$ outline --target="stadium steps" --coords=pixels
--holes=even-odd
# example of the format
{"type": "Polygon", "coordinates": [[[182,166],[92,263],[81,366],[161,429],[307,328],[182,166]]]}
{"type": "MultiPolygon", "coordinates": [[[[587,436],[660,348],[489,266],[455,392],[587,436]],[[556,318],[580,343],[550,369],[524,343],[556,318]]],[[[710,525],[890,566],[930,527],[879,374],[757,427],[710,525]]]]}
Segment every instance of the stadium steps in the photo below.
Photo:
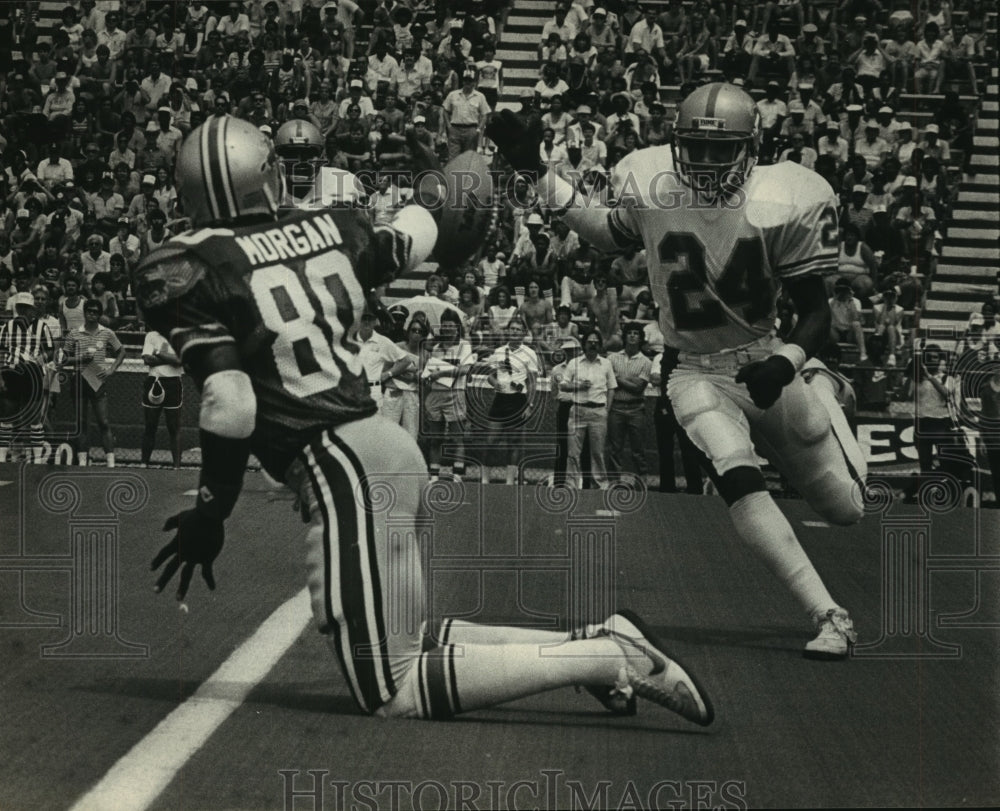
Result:
{"type": "Polygon", "coordinates": [[[537,51],[544,23],[554,15],[555,0],[515,0],[501,36],[496,57],[503,65],[504,91],[498,103],[498,109],[519,109],[519,101],[526,91],[530,91],[538,81],[540,67],[537,51]]]}
{"type": "Polygon", "coordinates": [[[979,113],[975,138],[976,152],[971,159],[975,174],[963,175],[947,237],[921,321],[921,329],[962,334],[971,313],[977,312],[983,301],[997,293],[1000,262],[1000,223],[996,214],[1000,206],[1000,136],[998,132],[998,69],[992,66],[979,113]]]}

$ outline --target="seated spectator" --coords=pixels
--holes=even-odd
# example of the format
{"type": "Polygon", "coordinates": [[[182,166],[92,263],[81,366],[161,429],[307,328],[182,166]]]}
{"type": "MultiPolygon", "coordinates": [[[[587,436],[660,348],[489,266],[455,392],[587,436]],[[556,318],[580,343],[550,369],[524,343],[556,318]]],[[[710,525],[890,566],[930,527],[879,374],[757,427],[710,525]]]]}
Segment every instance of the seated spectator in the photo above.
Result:
{"type": "Polygon", "coordinates": [[[756,38],[748,33],[748,22],[744,19],[737,19],[730,34],[723,47],[723,54],[721,67],[725,74],[730,77],[747,75],[751,65],[756,38]]]}
{"type": "Polygon", "coordinates": [[[901,165],[908,165],[912,158],[913,151],[918,146],[912,139],[912,127],[908,121],[900,121],[896,131],[897,141],[892,154],[898,160],[901,165]]]}
{"type": "Polygon", "coordinates": [[[487,311],[489,327],[492,334],[497,337],[502,336],[508,325],[517,312],[518,308],[511,298],[510,292],[503,285],[499,285],[491,291],[492,302],[487,311]]]}
{"type": "Polygon", "coordinates": [[[933,208],[925,204],[923,196],[914,183],[910,200],[899,208],[894,219],[894,225],[903,235],[905,256],[920,258],[922,262],[927,264],[929,271],[935,245],[937,222],[933,208]]]}
{"type": "Polygon", "coordinates": [[[62,143],[53,140],[48,146],[48,157],[38,164],[35,175],[40,183],[50,190],[55,186],[74,179],[74,171],[71,162],[62,156],[62,143]]]}
{"type": "Polygon", "coordinates": [[[885,362],[887,366],[896,366],[896,353],[901,351],[905,342],[905,338],[902,328],[903,308],[896,303],[897,297],[895,288],[889,288],[884,292],[882,301],[873,305],[874,324],[874,335],[881,337],[885,340],[888,353],[885,362]]]}
{"type": "Polygon", "coordinates": [[[863,156],[869,169],[875,169],[891,154],[892,148],[880,135],[880,125],[876,120],[870,119],[865,122],[864,133],[864,138],[858,140],[855,144],[855,154],[863,156]]]}
{"type": "Polygon", "coordinates": [[[947,165],[950,161],[951,156],[949,144],[939,138],[940,128],[938,124],[932,122],[926,125],[923,131],[924,137],[923,141],[920,146],[926,159],[928,157],[935,159],[939,165],[947,165]]]}
{"type": "Polygon", "coordinates": [[[850,203],[841,210],[840,221],[842,225],[852,225],[857,229],[859,238],[863,241],[873,218],[873,210],[868,203],[869,193],[867,186],[863,184],[857,184],[852,187],[850,203]]]}
{"type": "Polygon", "coordinates": [[[141,244],[139,238],[130,231],[130,219],[126,217],[120,217],[117,222],[117,234],[109,241],[109,254],[117,254],[123,257],[129,270],[134,270],[141,258],[141,244]]]}
{"type": "Polygon", "coordinates": [[[831,340],[839,342],[848,342],[853,341],[859,352],[859,360],[862,364],[868,360],[861,321],[861,303],[853,296],[850,278],[843,277],[837,280],[834,287],[834,296],[828,300],[831,312],[831,340]]]}
{"type": "Polygon", "coordinates": [[[479,272],[483,280],[483,283],[488,292],[490,291],[506,277],[506,267],[503,256],[497,252],[497,248],[495,244],[491,244],[487,247],[485,257],[479,261],[479,272]]]}
{"type": "Polygon", "coordinates": [[[934,94],[939,93],[943,77],[942,66],[945,49],[944,41],[939,38],[940,31],[939,27],[935,22],[930,22],[924,27],[922,39],[916,45],[915,69],[913,76],[917,92],[924,94],[934,94]]]}
{"type": "Polygon", "coordinates": [[[862,47],[856,50],[848,57],[847,62],[854,67],[858,84],[863,88],[866,96],[870,95],[878,81],[881,74],[888,68],[890,61],[888,56],[879,44],[878,36],[874,33],[866,33],[863,39],[862,47]]]}
{"type": "Polygon", "coordinates": [[[790,137],[790,146],[781,152],[778,162],[792,161],[796,162],[809,169],[814,169],[816,160],[818,156],[817,151],[811,147],[806,145],[806,135],[800,131],[790,137]]]}
{"type": "MultiPolygon", "coordinates": [[[[125,201],[123,196],[115,191],[115,176],[110,172],[104,172],[101,176],[100,189],[94,194],[88,195],[87,202],[96,217],[98,227],[104,233],[110,236],[114,232],[118,219],[125,211],[125,201]]],[[[127,166],[124,173],[128,176],[127,166]]]]}
{"type": "Polygon", "coordinates": [[[825,135],[819,138],[817,145],[818,156],[828,155],[835,161],[835,165],[838,172],[844,167],[850,153],[850,145],[846,139],[841,138],[841,131],[839,123],[831,118],[826,122],[825,135]]]}
{"type": "Polygon", "coordinates": [[[763,71],[766,76],[772,76],[781,75],[786,81],[792,77],[795,72],[795,51],[788,37],[780,33],[777,19],[771,19],[764,33],[754,43],[750,68],[746,78],[753,83],[759,72],[763,71]]]}
{"type": "Polygon", "coordinates": [[[843,236],[838,263],[839,279],[850,279],[854,293],[864,300],[868,299],[874,291],[873,280],[876,276],[877,268],[873,253],[867,245],[860,241],[860,229],[848,220],[842,227],[843,236]]]}

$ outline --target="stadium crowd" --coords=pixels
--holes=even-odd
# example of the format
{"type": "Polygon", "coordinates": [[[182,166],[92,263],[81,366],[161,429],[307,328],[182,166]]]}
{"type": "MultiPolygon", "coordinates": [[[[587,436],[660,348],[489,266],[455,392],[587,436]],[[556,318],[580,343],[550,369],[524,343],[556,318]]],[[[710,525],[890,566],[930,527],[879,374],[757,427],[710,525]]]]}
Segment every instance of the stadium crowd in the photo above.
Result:
{"type": "MultiPolygon", "coordinates": [[[[125,359],[122,343],[143,332],[129,288],[129,272],[149,253],[186,227],[171,174],[180,143],[206,116],[233,114],[251,121],[272,138],[287,121],[308,121],[320,130],[325,164],[358,175],[375,222],[406,199],[404,174],[410,163],[403,135],[411,128],[446,161],[468,148],[494,154],[482,130],[505,90],[498,44],[510,8],[501,0],[427,3],[355,0],[80,0],[67,4],[50,37],[40,37],[38,2],[20,4],[14,33],[20,55],[1,79],[0,314],[13,320],[0,337],[7,367],[39,360],[48,403],[58,393],[60,373],[81,371],[110,465],[115,461],[103,385],[125,359]]],[[[674,105],[664,101],[661,87],[679,84],[681,98],[702,81],[724,78],[758,97],[762,128],[760,164],[793,160],[813,169],[841,196],[839,273],[827,279],[833,320],[828,357],[845,372],[906,365],[948,223],[958,170],[972,171],[974,110],[958,97],[979,92],[974,63],[995,58],[984,0],[828,0],[824,2],[728,0],[654,3],[559,0],[538,42],[539,80],[520,99],[519,115],[544,130],[540,159],[555,173],[600,197],[614,196],[614,168],[623,157],[646,146],[669,143],[674,105]],[[919,124],[903,111],[921,109],[919,124]]],[[[404,304],[361,328],[359,340],[383,410],[416,434],[431,424],[425,449],[433,473],[441,470],[447,444],[461,475],[466,389],[455,383],[468,373],[495,392],[482,429],[507,455],[507,482],[516,472],[509,426],[521,426],[547,387],[564,429],[567,402],[588,403],[596,414],[562,445],[555,475],[589,475],[601,487],[615,471],[647,472],[643,440],[647,386],[658,387],[659,355],[665,351],[643,251],[601,256],[558,219],[539,213],[527,184],[500,204],[483,254],[463,267],[442,267],[425,282],[430,308],[404,304]]],[[[661,490],[673,490],[674,419],[661,386],[654,411],[662,469],[661,490]]],[[[969,321],[971,347],[992,356],[999,350],[994,296],[969,321]]],[[[696,461],[680,432],[688,492],[702,491],[696,461]]],[[[168,376],[169,357],[152,349],[142,353],[157,379],[168,376]]],[[[905,375],[911,392],[928,378],[910,364],[905,375]]],[[[782,330],[795,321],[789,301],[780,301],[782,330]]],[[[47,415],[39,413],[30,424],[35,440],[47,415]]],[[[9,428],[0,437],[2,459],[11,441],[9,428]]]]}

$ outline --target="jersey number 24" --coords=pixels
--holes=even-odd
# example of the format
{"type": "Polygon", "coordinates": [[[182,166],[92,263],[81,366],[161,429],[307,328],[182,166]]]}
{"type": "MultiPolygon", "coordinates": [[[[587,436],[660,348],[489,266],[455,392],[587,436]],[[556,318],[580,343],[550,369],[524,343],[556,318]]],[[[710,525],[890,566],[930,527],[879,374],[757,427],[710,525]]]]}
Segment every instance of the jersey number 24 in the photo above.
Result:
{"type": "Polygon", "coordinates": [[[709,290],[704,245],[695,234],[687,232],[667,233],[658,246],[659,260],[668,273],[667,294],[675,328],[681,331],[705,330],[724,326],[728,320],[726,309],[737,313],[746,323],[751,324],[769,314],[773,305],[774,288],[764,268],[764,248],[759,238],[751,237],[738,240],[732,251],[720,276],[714,280],[714,293],[709,290]]]}

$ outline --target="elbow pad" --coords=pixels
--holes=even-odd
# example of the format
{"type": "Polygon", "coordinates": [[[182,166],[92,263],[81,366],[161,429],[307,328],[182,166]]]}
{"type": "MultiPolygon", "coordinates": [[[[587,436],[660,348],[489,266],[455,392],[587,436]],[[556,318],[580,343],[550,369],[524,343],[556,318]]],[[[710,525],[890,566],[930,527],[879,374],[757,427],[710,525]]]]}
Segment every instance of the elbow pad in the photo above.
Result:
{"type": "Polygon", "coordinates": [[[204,430],[222,437],[233,439],[246,439],[254,432],[256,418],[256,399],[250,379],[243,370],[231,369],[213,373],[206,378],[202,388],[199,427],[204,430]]]}

